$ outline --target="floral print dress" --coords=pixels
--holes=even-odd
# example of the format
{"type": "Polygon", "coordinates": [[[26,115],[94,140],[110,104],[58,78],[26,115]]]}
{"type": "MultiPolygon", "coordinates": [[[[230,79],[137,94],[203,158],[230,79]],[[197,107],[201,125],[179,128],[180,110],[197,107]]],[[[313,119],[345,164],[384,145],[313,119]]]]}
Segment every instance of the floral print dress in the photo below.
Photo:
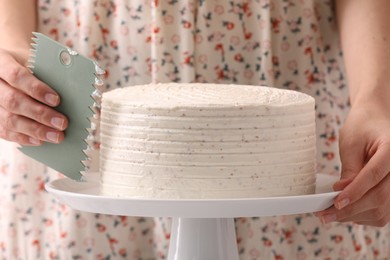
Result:
{"type": "MultiPolygon", "coordinates": [[[[317,146],[318,171],[332,175],[339,175],[340,163],[338,152],[338,132],[347,114],[349,105],[347,87],[332,3],[328,0],[138,0],[118,1],[114,0],[68,1],[38,0],[38,30],[98,61],[107,71],[105,89],[109,89],[153,82],[203,82],[263,85],[302,91],[316,98],[317,146]]],[[[166,259],[170,233],[170,219],[111,216],[75,211],[62,204],[44,190],[44,183],[63,176],[19,153],[14,144],[1,141],[0,150],[0,259],[166,259]]],[[[349,223],[334,223],[323,225],[311,214],[287,216],[243,218],[236,220],[237,243],[241,259],[385,259],[390,256],[390,233],[388,227],[378,228],[360,226],[349,223]]]]}

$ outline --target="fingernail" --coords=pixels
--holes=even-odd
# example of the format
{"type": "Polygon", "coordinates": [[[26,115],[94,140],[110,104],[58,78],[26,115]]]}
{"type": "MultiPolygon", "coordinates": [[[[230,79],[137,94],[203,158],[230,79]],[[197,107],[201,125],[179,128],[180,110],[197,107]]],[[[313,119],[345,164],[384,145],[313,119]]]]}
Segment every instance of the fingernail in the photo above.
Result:
{"type": "Polygon", "coordinates": [[[30,143],[34,145],[39,145],[42,143],[40,141],[34,138],[31,138],[30,136],[29,141],[30,143]]]}
{"type": "Polygon", "coordinates": [[[58,104],[59,98],[57,95],[51,94],[46,94],[45,97],[45,101],[50,105],[54,106],[58,104]]]}
{"type": "Polygon", "coordinates": [[[347,198],[343,199],[337,203],[335,204],[337,205],[335,205],[337,209],[341,209],[347,206],[350,202],[351,201],[347,198]]]}
{"type": "Polygon", "coordinates": [[[58,143],[59,138],[59,134],[55,132],[48,132],[46,135],[47,140],[48,140],[54,143],[58,143]]]}
{"type": "Polygon", "coordinates": [[[51,120],[51,124],[55,127],[60,130],[63,130],[63,128],[65,121],[64,119],[57,117],[53,117],[51,120]]]}
{"type": "Polygon", "coordinates": [[[321,217],[321,219],[322,223],[326,224],[327,223],[335,221],[337,218],[335,214],[327,214],[329,215],[325,215],[321,217]]]}

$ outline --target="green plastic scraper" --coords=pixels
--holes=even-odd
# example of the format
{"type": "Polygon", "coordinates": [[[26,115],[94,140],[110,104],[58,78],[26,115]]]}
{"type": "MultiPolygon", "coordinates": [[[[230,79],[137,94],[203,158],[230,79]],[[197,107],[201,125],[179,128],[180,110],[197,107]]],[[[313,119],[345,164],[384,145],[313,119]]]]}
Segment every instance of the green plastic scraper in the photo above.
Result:
{"type": "Polygon", "coordinates": [[[94,61],[85,57],[42,34],[38,33],[33,33],[32,54],[29,66],[36,77],[50,86],[61,96],[61,104],[55,109],[68,117],[69,125],[65,132],[65,140],[60,144],[44,143],[42,146],[34,147],[25,146],[20,148],[23,153],[35,159],[60,172],[71,179],[79,181],[83,180],[82,172],[85,171],[88,164],[88,152],[92,145],[90,139],[92,134],[91,123],[94,119],[94,110],[98,109],[98,101],[100,94],[96,87],[103,85],[100,76],[105,73],[94,61]]]}

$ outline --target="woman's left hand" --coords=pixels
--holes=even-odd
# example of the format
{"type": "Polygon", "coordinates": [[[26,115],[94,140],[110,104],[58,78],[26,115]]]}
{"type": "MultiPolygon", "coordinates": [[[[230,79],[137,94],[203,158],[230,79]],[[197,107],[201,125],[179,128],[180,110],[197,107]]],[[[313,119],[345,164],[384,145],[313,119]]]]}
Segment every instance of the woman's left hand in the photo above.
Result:
{"type": "Polygon", "coordinates": [[[342,190],[335,200],[334,206],[325,210],[315,214],[324,223],[328,223],[333,221],[344,222],[353,222],[358,224],[382,227],[390,222],[390,112],[389,105],[382,102],[367,101],[353,106],[342,130],[340,134],[340,153],[342,165],[341,181],[336,182],[333,187],[337,191],[342,190]]]}

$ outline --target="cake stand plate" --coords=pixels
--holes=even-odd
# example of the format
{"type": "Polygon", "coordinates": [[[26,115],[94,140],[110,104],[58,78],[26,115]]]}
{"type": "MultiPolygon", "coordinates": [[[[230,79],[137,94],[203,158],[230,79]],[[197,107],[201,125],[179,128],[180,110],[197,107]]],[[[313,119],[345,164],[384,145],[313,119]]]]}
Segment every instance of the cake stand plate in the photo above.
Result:
{"type": "Polygon", "coordinates": [[[89,177],[87,182],[76,182],[67,178],[55,180],[46,185],[46,189],[61,201],[73,208],[78,210],[96,213],[129,216],[160,217],[173,217],[170,246],[168,260],[188,259],[197,260],[237,260],[238,256],[233,218],[238,217],[285,215],[320,211],[331,206],[338,192],[332,192],[332,184],[337,181],[337,177],[321,174],[317,174],[316,194],[298,196],[236,199],[186,199],[181,200],[120,198],[101,194],[99,180],[89,177]]]}

